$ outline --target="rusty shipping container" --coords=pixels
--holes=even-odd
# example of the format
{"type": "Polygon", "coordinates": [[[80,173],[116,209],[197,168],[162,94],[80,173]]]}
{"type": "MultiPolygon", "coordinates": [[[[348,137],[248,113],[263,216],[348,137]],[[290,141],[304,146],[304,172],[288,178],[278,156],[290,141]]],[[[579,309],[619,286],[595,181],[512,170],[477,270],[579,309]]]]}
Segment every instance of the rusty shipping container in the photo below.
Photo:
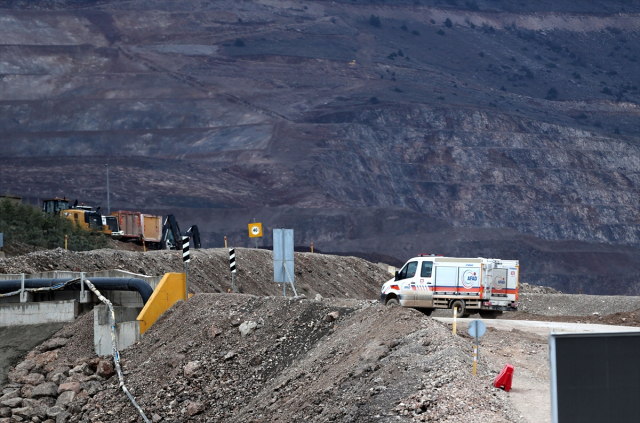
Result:
{"type": "Polygon", "coordinates": [[[162,234],[162,216],[151,215],[147,214],[142,214],[141,219],[144,237],[146,242],[160,242],[162,234]]]}
{"type": "Polygon", "coordinates": [[[142,224],[141,212],[120,211],[112,212],[111,215],[117,218],[121,229],[124,233],[122,237],[124,239],[141,239],[142,229],[142,224]]]}

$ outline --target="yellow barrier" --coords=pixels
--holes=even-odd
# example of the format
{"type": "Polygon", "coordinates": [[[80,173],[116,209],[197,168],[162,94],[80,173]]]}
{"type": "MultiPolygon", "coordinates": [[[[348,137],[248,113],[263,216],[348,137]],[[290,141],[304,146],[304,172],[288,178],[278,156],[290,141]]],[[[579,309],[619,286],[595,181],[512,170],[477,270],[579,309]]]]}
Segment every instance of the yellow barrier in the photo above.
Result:
{"type": "Polygon", "coordinates": [[[186,279],[184,273],[166,273],[140,313],[137,318],[140,325],[140,333],[143,334],[154,324],[161,315],[178,301],[185,300],[186,288],[186,279]]]}

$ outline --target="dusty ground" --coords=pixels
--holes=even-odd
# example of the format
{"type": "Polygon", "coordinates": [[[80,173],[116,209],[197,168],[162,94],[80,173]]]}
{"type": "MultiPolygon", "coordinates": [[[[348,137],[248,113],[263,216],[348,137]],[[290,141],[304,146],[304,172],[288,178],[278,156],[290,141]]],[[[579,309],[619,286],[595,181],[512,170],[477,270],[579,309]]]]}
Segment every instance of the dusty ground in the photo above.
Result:
{"type": "MultiPolygon", "coordinates": [[[[239,283],[245,294],[227,294],[227,251],[214,249],[197,251],[192,264],[194,298],[173,307],[146,333],[141,342],[121,352],[126,383],[153,422],[201,421],[205,422],[338,421],[349,422],[392,421],[549,422],[547,337],[524,331],[489,329],[480,342],[480,360],[477,377],[472,377],[472,342],[462,321],[457,336],[452,336],[450,326],[410,309],[381,307],[376,300],[381,283],[390,276],[373,264],[355,258],[296,253],[296,279],[303,298],[281,298],[280,286],[271,282],[270,251],[238,249],[239,283]],[[490,387],[493,379],[507,362],[516,366],[513,389],[510,393],[490,387]],[[316,301],[315,293],[326,297],[316,301]]],[[[0,423],[12,423],[35,417],[44,422],[101,422],[140,421],[112,376],[99,373],[92,345],[92,316],[89,312],[55,334],[53,339],[34,348],[9,376],[9,383],[2,388],[0,399],[0,423]],[[75,394],[34,397],[33,390],[46,383],[53,383],[61,390],[64,383],[77,383],[75,394]]],[[[58,250],[36,253],[0,261],[1,271],[10,272],[71,269],[95,270],[112,267],[148,274],[182,270],[176,252],[137,253],[107,250],[76,254],[58,250]]],[[[587,313],[596,301],[604,301],[605,310],[620,304],[621,297],[597,297],[557,294],[552,288],[524,286],[522,296],[533,309],[543,310],[546,304],[565,304],[552,310],[576,310],[586,315],[579,317],[533,315],[525,312],[506,314],[502,318],[619,324],[637,325],[636,311],[600,317],[587,313]]],[[[631,306],[637,298],[624,297],[625,304],[631,306]]]]}
{"type": "MultiPolygon", "coordinates": [[[[508,363],[514,365],[514,376],[512,390],[507,394],[511,403],[518,413],[519,417],[530,423],[543,423],[550,422],[551,410],[550,411],[548,349],[548,341],[546,337],[515,329],[506,331],[489,328],[480,341],[480,362],[489,361],[503,365],[508,363]]],[[[468,324],[461,324],[460,329],[461,336],[467,336],[468,324]]]]}
{"type": "MultiPolygon", "coordinates": [[[[284,422],[297,421],[452,421],[491,422],[523,421],[508,400],[508,394],[490,387],[489,382],[501,366],[494,360],[480,366],[477,381],[471,379],[471,341],[464,337],[454,337],[446,326],[410,309],[385,307],[366,300],[315,301],[227,294],[198,294],[185,303],[179,303],[162,317],[139,343],[121,352],[127,384],[149,416],[156,421],[284,422]],[[246,336],[239,331],[251,321],[257,324],[246,336]]],[[[91,362],[90,320],[85,317],[56,334],[56,339],[66,339],[64,346],[55,350],[55,360],[37,371],[54,381],[56,369],[66,369],[68,376],[56,379],[61,383],[77,381],[83,384],[79,393],[66,407],[68,421],[98,421],[109,422],[136,421],[135,413],[113,378],[105,381],[88,371],[81,376],[70,367],[91,362]],[[96,390],[89,382],[99,382],[100,389],[96,390]]],[[[11,384],[4,388],[8,395],[24,395],[26,385],[35,377],[17,370],[10,374],[11,384]]],[[[26,398],[22,407],[44,407],[42,399],[36,404],[26,398]]],[[[30,356],[36,359],[46,353],[41,345],[30,356]]],[[[13,408],[9,413],[24,413],[13,408]]]]}
{"type": "MultiPolygon", "coordinates": [[[[121,269],[145,275],[161,275],[167,272],[184,272],[181,252],[171,251],[155,251],[141,252],[106,250],[97,250],[79,253],[58,249],[37,252],[22,256],[0,259],[0,273],[30,273],[55,270],[95,271],[109,269],[121,269]]],[[[375,299],[379,297],[379,288],[392,276],[377,266],[360,258],[308,253],[295,253],[295,282],[298,293],[313,297],[319,293],[324,297],[357,298],[375,299]]],[[[273,282],[273,256],[271,251],[241,248],[236,248],[236,286],[239,292],[257,295],[282,295],[282,285],[273,282]]],[[[192,260],[189,265],[190,292],[199,293],[227,292],[231,287],[231,275],[229,269],[229,254],[227,249],[210,249],[192,250],[192,260]]],[[[288,287],[289,295],[294,295],[288,287]]]]}

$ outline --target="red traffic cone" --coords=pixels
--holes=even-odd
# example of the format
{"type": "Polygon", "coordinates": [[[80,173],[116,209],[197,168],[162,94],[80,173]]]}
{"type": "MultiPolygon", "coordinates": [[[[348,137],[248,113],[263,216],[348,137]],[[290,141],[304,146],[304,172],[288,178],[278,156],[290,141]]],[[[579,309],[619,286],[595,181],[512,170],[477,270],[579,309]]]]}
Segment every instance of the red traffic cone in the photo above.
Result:
{"type": "Polygon", "coordinates": [[[514,368],[511,364],[506,364],[500,373],[496,378],[493,383],[494,387],[499,388],[504,388],[508,392],[510,391],[512,383],[514,368]]]}

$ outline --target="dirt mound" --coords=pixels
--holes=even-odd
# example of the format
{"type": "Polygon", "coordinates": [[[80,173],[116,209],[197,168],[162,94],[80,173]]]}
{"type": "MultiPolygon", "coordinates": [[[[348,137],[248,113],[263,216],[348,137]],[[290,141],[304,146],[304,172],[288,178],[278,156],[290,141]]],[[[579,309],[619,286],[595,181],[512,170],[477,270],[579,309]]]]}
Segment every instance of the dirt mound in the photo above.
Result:
{"type": "MultiPolygon", "coordinates": [[[[388,308],[366,300],[316,300],[225,294],[198,294],[186,302],[176,303],[144,336],[140,342],[121,352],[126,383],[150,419],[156,422],[190,421],[233,422],[343,421],[348,422],[396,421],[400,415],[404,420],[429,421],[505,422],[518,420],[504,392],[490,387],[490,382],[500,368],[501,363],[480,363],[478,377],[471,377],[471,340],[466,337],[454,337],[448,327],[413,310],[398,307],[388,308]]],[[[25,398],[21,401],[13,399],[11,413],[29,414],[23,407],[68,414],[69,421],[133,422],[140,419],[119,386],[116,377],[105,380],[94,373],[98,360],[87,357],[84,361],[76,359],[87,353],[86,335],[91,329],[79,320],[53,339],[66,339],[65,345],[55,350],[56,360],[35,371],[60,384],[78,382],[76,395],[68,394],[69,403],[55,409],[47,399],[29,399],[30,390],[22,388],[37,377],[28,375],[23,364],[9,376],[14,382],[19,375],[24,381],[11,384],[12,396],[25,398]],[[54,376],[55,371],[65,373],[69,376],[54,376]]],[[[36,360],[45,353],[42,345],[30,358],[36,360]]]]}
{"type": "MultiPolygon", "coordinates": [[[[128,251],[100,250],[85,252],[74,252],[58,249],[37,252],[18,257],[0,259],[0,273],[31,273],[56,270],[89,271],[120,269],[144,275],[159,275],[169,272],[184,272],[181,252],[171,251],[150,251],[145,253],[128,251]]],[[[295,283],[298,294],[304,294],[310,297],[320,294],[324,297],[337,297],[378,299],[380,287],[391,276],[376,265],[359,258],[306,253],[295,253],[295,283]]],[[[273,282],[273,256],[272,251],[236,248],[236,286],[240,292],[258,295],[282,295],[282,285],[273,282]]],[[[227,292],[231,287],[231,275],[229,269],[229,255],[227,249],[192,250],[192,260],[189,266],[190,291],[196,293],[227,292]]],[[[291,289],[287,287],[288,295],[293,295],[291,289]]]]}
{"type": "Polygon", "coordinates": [[[526,283],[519,283],[519,292],[525,294],[562,294],[562,292],[555,289],[551,287],[545,286],[539,286],[533,285],[526,283]]]}
{"type": "MultiPolygon", "coordinates": [[[[631,312],[640,308],[640,296],[613,296],[591,295],[556,294],[521,294],[519,297],[519,311],[538,316],[590,316],[596,313],[601,316],[612,314],[619,312],[631,312]]],[[[503,316],[511,315],[514,313],[504,313],[503,316]]]]}

